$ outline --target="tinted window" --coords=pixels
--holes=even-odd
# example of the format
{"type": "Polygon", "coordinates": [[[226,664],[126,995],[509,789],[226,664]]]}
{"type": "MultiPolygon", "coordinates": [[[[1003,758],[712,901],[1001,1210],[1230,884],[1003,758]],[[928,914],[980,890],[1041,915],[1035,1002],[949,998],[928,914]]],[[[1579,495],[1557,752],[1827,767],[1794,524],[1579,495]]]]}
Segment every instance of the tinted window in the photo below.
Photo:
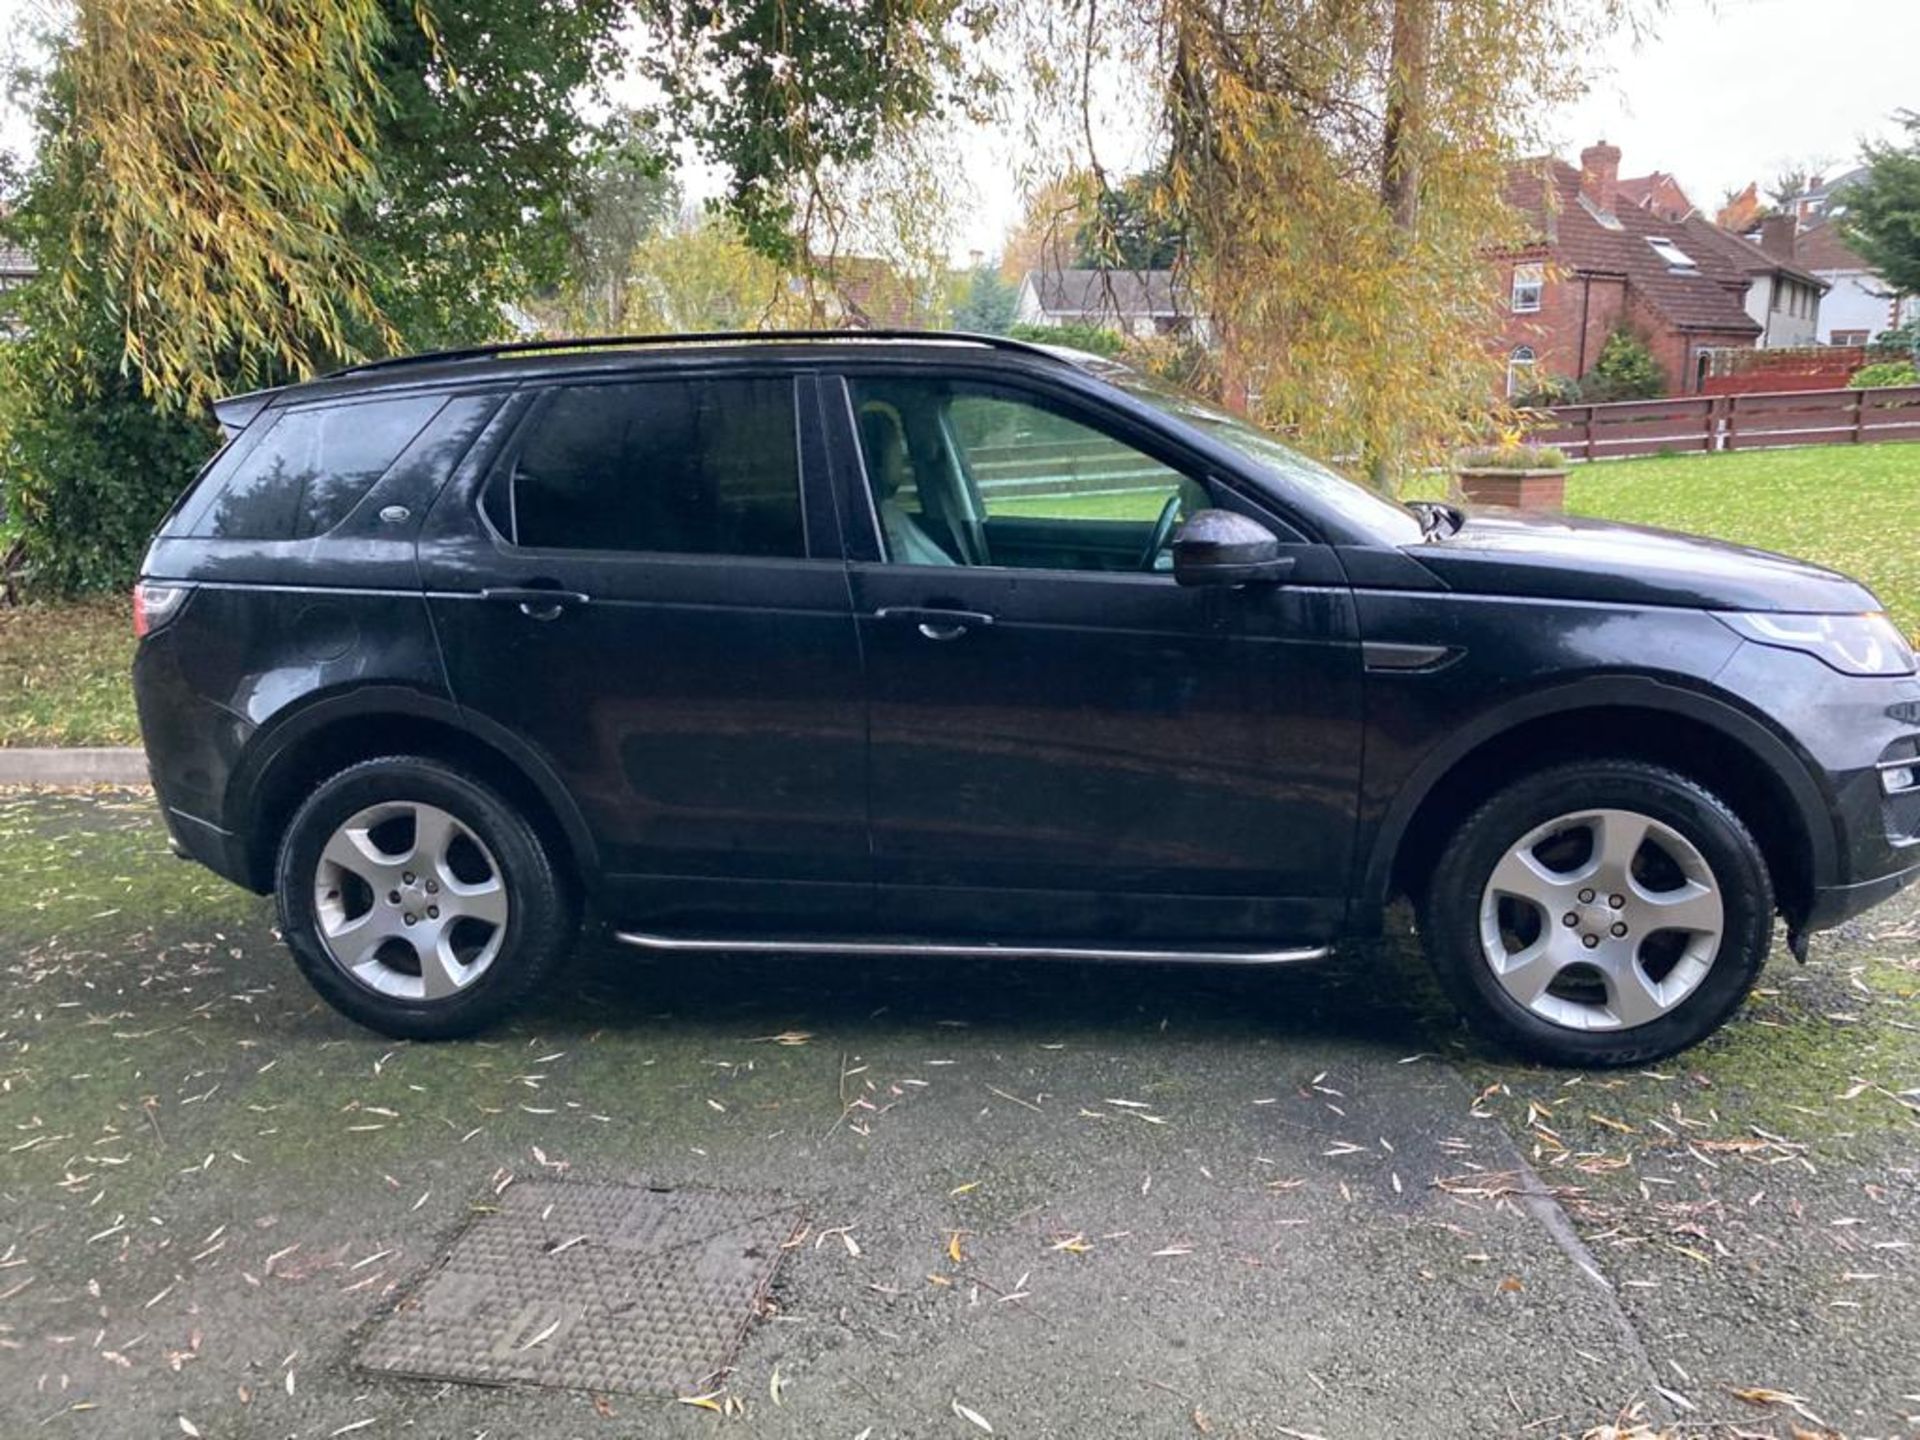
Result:
{"type": "Polygon", "coordinates": [[[195,533],[220,538],[267,540],[301,539],[326,532],[346,516],[415,438],[444,402],[437,395],[287,411],[269,421],[270,428],[237,463],[195,533]]]}
{"type": "Polygon", "coordinates": [[[557,389],[542,397],[516,449],[506,481],[489,495],[488,511],[500,529],[521,546],[755,556],[801,556],[804,551],[792,381],[749,379],[662,381],[557,389]]]}

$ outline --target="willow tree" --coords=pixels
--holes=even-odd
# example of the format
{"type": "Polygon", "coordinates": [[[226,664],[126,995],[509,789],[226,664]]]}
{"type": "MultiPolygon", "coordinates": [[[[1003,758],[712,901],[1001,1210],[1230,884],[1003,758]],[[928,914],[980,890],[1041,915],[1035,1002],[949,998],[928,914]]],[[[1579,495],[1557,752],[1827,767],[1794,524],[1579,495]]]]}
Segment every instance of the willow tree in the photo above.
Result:
{"type": "Polygon", "coordinates": [[[0,224],[34,253],[41,275],[15,296],[25,339],[0,348],[0,493],[24,533],[35,588],[62,590],[118,584],[130,574],[151,526],[215,443],[204,405],[214,395],[298,378],[361,354],[493,338],[505,327],[499,304],[564,275],[597,125],[577,102],[611,73],[625,0],[201,0],[77,0],[56,10],[46,63],[28,81],[39,150],[0,197],[16,207],[0,224]]]}
{"type": "Polygon", "coordinates": [[[1499,380],[1486,337],[1495,332],[1489,254],[1516,226],[1501,197],[1509,165],[1540,142],[1530,122],[1580,90],[1585,78],[1577,62],[1597,30],[1621,20],[1625,0],[1160,0],[1114,13],[1085,0],[1041,0],[1051,45],[1042,103],[1080,113],[1075,132],[1091,154],[1106,131],[1095,115],[1101,90],[1088,76],[1122,74],[1140,107],[1154,111],[1165,161],[1159,201],[1184,237],[1182,261],[1225,346],[1227,384],[1318,451],[1394,473],[1435,457],[1487,412],[1499,380]]]}
{"type": "MultiPolygon", "coordinates": [[[[361,259],[346,242],[342,217],[373,194],[378,178],[369,152],[383,96],[372,67],[387,26],[378,0],[196,0],[190,4],[157,4],[152,0],[78,0],[44,105],[61,112],[48,124],[28,206],[59,217],[60,234],[43,224],[41,260],[59,286],[49,319],[82,331],[105,309],[119,328],[123,363],[149,394],[192,410],[206,401],[217,376],[244,386],[345,353],[354,328],[386,333],[361,259]]],[[[84,386],[93,379],[82,366],[69,377],[84,386]]]]}

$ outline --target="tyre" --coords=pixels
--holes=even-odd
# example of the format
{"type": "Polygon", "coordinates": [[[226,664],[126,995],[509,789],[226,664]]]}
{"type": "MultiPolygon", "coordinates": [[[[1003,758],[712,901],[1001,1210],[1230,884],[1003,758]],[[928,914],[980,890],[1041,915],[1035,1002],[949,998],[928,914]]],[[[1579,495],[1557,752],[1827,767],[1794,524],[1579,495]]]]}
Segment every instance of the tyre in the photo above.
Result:
{"type": "Polygon", "coordinates": [[[424,757],[398,756],[360,762],[328,779],[298,808],[282,838],[275,871],[282,932],[300,968],[317,991],[337,1010],[371,1029],[399,1038],[436,1039],[470,1034],[501,1018],[550,978],[571,947],[577,922],[571,894],[534,826],[495,790],[450,765],[424,757]]]}
{"type": "Polygon", "coordinates": [[[1456,831],[1431,877],[1420,916],[1423,942],[1443,984],[1472,1024],[1496,1042],[1550,1064],[1605,1067],[1646,1063],[1696,1044],[1731,1016],[1756,981],[1771,943],[1775,896],[1764,858],[1745,825],[1721,799],[1691,780],[1649,763],[1599,759],[1558,767],[1522,778],[1479,807],[1456,831]]]}

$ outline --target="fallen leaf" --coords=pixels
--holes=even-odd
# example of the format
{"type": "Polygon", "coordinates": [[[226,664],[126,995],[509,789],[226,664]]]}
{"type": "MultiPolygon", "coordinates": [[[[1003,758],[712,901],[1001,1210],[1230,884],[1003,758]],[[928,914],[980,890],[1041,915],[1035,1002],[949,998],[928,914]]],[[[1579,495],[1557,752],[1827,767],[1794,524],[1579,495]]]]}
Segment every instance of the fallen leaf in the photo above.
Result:
{"type": "Polygon", "coordinates": [[[954,1399],[951,1403],[954,1414],[989,1434],[994,1433],[993,1427],[982,1415],[954,1399]]]}

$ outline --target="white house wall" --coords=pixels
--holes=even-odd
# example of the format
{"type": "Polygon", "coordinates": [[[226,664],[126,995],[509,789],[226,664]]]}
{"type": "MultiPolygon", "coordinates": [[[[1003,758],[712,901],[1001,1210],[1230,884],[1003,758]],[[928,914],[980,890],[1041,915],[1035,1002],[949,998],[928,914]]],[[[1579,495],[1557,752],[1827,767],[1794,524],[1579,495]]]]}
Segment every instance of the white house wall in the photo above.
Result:
{"type": "Polygon", "coordinates": [[[1879,278],[1870,272],[1854,270],[1817,271],[1831,286],[1820,307],[1818,340],[1829,344],[1834,331],[1866,331],[1870,338],[1888,328],[1894,321],[1894,306],[1879,278]]]}
{"type": "Polygon", "coordinates": [[[1016,302],[1016,319],[1018,323],[1030,325],[1043,325],[1054,323],[1040,301],[1037,288],[1030,274],[1021,283],[1016,302]]]}

